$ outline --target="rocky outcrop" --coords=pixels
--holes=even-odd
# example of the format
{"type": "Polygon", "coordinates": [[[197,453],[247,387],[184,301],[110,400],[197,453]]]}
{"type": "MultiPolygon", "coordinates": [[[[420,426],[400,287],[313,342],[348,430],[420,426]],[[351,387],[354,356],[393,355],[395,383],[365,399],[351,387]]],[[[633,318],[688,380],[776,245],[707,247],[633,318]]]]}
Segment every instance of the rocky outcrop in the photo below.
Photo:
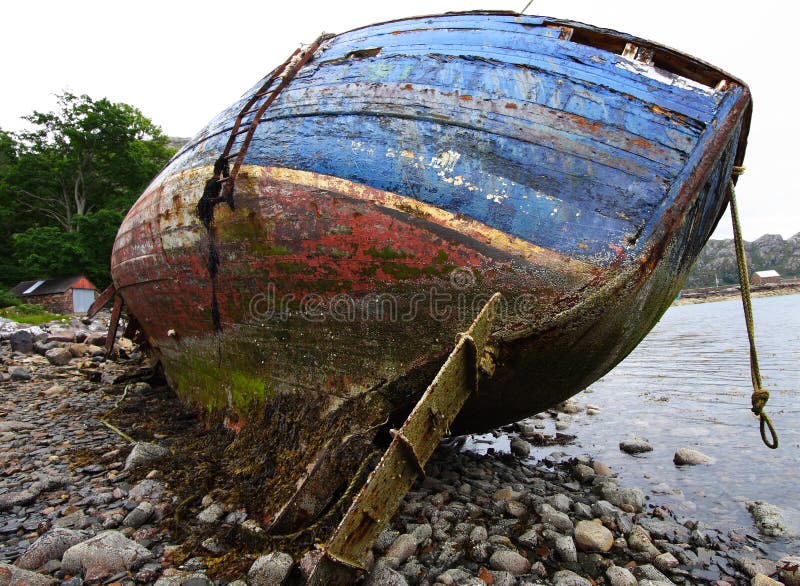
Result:
{"type": "MultiPolygon", "coordinates": [[[[779,234],[766,234],[752,242],[745,242],[745,250],[750,274],[756,271],[775,269],[783,278],[800,277],[800,232],[786,240],[779,234]]],[[[685,288],[709,287],[717,284],[722,285],[738,283],[738,271],[733,239],[709,240],[699,257],[686,283],[685,288]]]]}

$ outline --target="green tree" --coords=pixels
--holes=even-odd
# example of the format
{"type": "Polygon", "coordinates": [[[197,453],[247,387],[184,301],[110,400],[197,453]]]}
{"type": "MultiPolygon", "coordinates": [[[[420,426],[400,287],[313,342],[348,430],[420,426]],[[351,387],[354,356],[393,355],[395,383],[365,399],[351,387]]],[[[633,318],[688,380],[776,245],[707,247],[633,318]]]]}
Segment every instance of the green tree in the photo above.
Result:
{"type": "Polygon", "coordinates": [[[0,245],[6,253],[0,256],[0,282],[10,285],[26,278],[39,278],[84,273],[99,287],[109,283],[109,258],[116,232],[124,215],[151,179],[166,163],[174,151],[160,129],[133,106],[65,92],[58,96],[57,108],[50,113],[34,112],[24,118],[32,125],[30,130],[16,134],[0,131],[0,245]]]}
{"type": "Polygon", "coordinates": [[[121,212],[103,209],[96,212],[74,218],[75,229],[67,232],[56,226],[37,226],[13,235],[14,251],[14,258],[19,265],[25,267],[30,276],[85,274],[98,287],[104,287],[110,282],[109,271],[109,260],[117,230],[124,216],[121,212]]]}
{"type": "Polygon", "coordinates": [[[94,100],[86,95],[79,96],[66,92],[58,96],[58,107],[56,111],[45,113],[36,111],[25,118],[33,126],[33,130],[18,134],[20,148],[15,170],[9,177],[10,187],[23,206],[42,220],[42,224],[56,225],[68,232],[80,229],[81,223],[72,219],[102,209],[126,211],[148,182],[162,167],[172,153],[166,135],[136,108],[123,103],[113,103],[106,99],[94,100]]]}
{"type": "Polygon", "coordinates": [[[17,154],[19,146],[13,134],[0,130],[0,248],[3,252],[0,256],[0,282],[10,286],[24,278],[24,274],[15,261],[12,254],[13,249],[12,234],[19,229],[23,230],[35,224],[29,214],[25,214],[17,198],[12,195],[9,181],[18,164],[18,158],[17,154]]]}

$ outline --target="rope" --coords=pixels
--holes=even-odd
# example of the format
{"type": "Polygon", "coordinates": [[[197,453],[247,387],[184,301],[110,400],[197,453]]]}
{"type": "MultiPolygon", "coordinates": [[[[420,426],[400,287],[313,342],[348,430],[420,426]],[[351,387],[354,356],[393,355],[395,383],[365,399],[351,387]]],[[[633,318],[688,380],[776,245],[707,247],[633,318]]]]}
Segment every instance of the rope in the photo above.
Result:
{"type": "MultiPolygon", "coordinates": [[[[775,450],[778,446],[778,439],[776,431],[770,419],[764,410],[770,395],[768,391],[762,387],[762,381],[759,368],[756,348],[750,286],[744,246],[736,200],[733,180],[729,182],[728,195],[732,219],[741,295],[749,343],[751,379],[753,387],[753,392],[751,396],[752,412],[760,418],[760,433],[762,440],[767,447],[775,450]],[[767,436],[767,427],[771,437],[771,441],[767,436]]],[[[734,166],[732,175],[739,176],[744,172],[744,167],[734,166]]]]}

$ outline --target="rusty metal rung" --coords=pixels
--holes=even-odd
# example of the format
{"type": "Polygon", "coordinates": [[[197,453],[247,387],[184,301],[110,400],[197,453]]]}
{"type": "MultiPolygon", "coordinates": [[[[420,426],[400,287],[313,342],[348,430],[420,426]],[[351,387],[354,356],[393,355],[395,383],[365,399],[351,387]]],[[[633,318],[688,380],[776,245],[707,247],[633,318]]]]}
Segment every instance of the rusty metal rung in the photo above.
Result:
{"type": "Polygon", "coordinates": [[[354,561],[339,555],[329,550],[325,550],[324,555],[335,561],[348,567],[353,569],[360,570],[366,570],[365,566],[354,561]]]}
{"type": "Polygon", "coordinates": [[[304,66],[315,56],[316,52],[330,36],[324,34],[319,36],[306,51],[297,50],[280,66],[273,71],[261,87],[245,104],[237,116],[234,127],[236,131],[231,132],[222,153],[226,159],[235,159],[230,174],[235,178],[243,161],[243,154],[247,151],[250,141],[259,122],[258,118],[275,100],[280,92],[288,86],[291,81],[304,66]],[[245,134],[238,153],[227,153],[232,149],[237,136],[245,134]],[[247,124],[243,124],[244,117],[255,112],[256,117],[247,124]]]}
{"type": "Polygon", "coordinates": [[[415,465],[420,476],[425,476],[424,464],[422,462],[413,444],[400,430],[390,429],[390,433],[393,438],[398,438],[409,454],[411,460],[415,465]]]}

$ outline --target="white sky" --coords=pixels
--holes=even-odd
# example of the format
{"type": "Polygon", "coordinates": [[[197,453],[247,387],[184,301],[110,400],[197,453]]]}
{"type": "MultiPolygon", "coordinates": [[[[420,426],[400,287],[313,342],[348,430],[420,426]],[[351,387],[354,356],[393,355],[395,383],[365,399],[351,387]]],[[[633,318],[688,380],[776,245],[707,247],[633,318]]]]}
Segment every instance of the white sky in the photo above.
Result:
{"type": "MultiPolygon", "coordinates": [[[[528,0],[406,0],[398,2],[308,1],[287,2],[238,0],[139,0],[135,2],[85,0],[17,0],[3,4],[0,49],[4,82],[0,100],[0,128],[18,131],[24,123],[19,118],[35,109],[48,110],[54,106],[53,94],[66,90],[126,102],[139,108],[170,136],[191,137],[215,115],[289,55],[298,44],[312,42],[321,31],[336,33],[383,20],[450,11],[481,9],[522,10],[528,0]]],[[[795,51],[793,29],[782,26],[793,21],[795,3],[770,0],[754,2],[707,0],[666,0],[656,3],[628,0],[535,0],[525,13],[562,17],[619,30],[666,44],[719,66],[749,84],[756,104],[746,161],[747,169],[737,188],[745,238],[751,240],[765,233],[780,233],[786,238],[800,231],[800,204],[794,142],[800,134],[800,120],[795,113],[799,84],[792,62],[795,51]]],[[[716,238],[731,237],[730,221],[725,218],[715,234],[716,238]]]]}

